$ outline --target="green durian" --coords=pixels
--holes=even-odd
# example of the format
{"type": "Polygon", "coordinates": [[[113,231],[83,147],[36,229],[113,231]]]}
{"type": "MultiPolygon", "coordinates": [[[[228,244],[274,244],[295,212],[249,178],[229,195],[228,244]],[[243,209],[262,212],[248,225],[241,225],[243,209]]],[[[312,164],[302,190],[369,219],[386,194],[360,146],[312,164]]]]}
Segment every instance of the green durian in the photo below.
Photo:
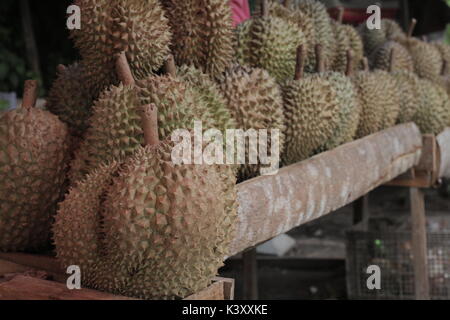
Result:
{"type": "Polygon", "coordinates": [[[0,251],[18,251],[37,250],[46,248],[49,243],[51,222],[56,211],[56,206],[64,191],[71,140],[67,126],[51,113],[35,107],[37,86],[36,81],[26,81],[22,107],[5,112],[0,114],[0,251]]]}
{"type": "Polygon", "coordinates": [[[397,82],[397,88],[399,88],[400,100],[400,110],[397,122],[400,123],[405,123],[413,121],[413,118],[419,106],[419,97],[418,93],[420,84],[419,79],[415,74],[415,73],[402,70],[400,71],[394,71],[392,74],[397,82]]]}
{"type": "Polygon", "coordinates": [[[371,66],[374,69],[384,70],[386,71],[390,70],[391,66],[391,51],[395,50],[396,54],[396,58],[392,69],[396,71],[407,71],[414,72],[414,63],[413,59],[406,48],[398,42],[392,41],[388,41],[376,50],[374,52],[370,58],[371,66]]]}

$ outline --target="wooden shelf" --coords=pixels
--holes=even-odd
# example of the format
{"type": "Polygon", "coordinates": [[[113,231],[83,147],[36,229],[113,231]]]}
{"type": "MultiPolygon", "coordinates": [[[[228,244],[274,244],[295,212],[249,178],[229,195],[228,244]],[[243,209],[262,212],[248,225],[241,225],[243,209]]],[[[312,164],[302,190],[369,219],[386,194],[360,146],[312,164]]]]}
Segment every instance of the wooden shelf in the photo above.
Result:
{"type": "Polygon", "coordinates": [[[239,203],[238,220],[236,234],[230,248],[230,256],[255,246],[289,230],[334,211],[354,201],[379,186],[390,181],[419,163],[422,146],[422,137],[419,130],[415,124],[409,123],[391,128],[352,142],[299,163],[280,169],[278,174],[270,176],[261,176],[238,185],[238,199],[239,203]]]}

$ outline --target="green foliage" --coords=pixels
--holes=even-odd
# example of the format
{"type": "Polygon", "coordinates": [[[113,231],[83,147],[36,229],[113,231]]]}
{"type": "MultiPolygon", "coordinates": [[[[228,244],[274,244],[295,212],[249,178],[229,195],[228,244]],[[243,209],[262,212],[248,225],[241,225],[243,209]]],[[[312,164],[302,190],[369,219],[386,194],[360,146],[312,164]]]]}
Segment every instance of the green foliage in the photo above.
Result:
{"type": "Polygon", "coordinates": [[[26,64],[24,60],[13,53],[9,51],[5,48],[0,48],[0,91],[6,92],[15,91],[17,92],[21,86],[23,82],[27,79],[33,78],[33,74],[27,69],[26,64]]]}

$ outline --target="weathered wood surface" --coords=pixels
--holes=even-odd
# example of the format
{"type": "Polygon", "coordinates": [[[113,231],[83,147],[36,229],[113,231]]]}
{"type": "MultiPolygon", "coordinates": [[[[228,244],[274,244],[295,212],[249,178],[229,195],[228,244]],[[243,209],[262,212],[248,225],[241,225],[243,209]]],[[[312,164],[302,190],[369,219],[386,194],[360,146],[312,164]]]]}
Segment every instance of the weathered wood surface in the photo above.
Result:
{"type": "Polygon", "coordinates": [[[439,147],[440,162],[439,167],[439,177],[442,178],[450,178],[450,128],[446,128],[442,133],[438,135],[436,139],[439,147]]]}
{"type": "Polygon", "coordinates": [[[237,228],[235,237],[230,246],[230,256],[270,239],[291,229],[327,214],[357,199],[382,184],[386,183],[419,163],[422,145],[422,137],[419,130],[415,124],[409,123],[394,127],[353,142],[344,145],[299,163],[280,169],[277,175],[263,176],[244,182],[238,186],[238,194],[239,208],[237,228]]]}

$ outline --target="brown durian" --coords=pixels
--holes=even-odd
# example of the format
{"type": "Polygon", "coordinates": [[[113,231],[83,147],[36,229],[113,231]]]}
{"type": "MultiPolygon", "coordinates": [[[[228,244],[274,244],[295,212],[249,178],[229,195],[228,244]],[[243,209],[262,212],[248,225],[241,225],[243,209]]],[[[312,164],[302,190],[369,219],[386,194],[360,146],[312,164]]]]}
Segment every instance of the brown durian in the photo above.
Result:
{"type": "Polygon", "coordinates": [[[391,60],[390,62],[391,52],[394,49],[396,53],[396,58],[392,69],[396,71],[405,71],[414,72],[414,63],[413,59],[406,48],[398,42],[394,41],[388,41],[385,43],[374,52],[370,58],[371,66],[374,69],[384,70],[386,71],[390,70],[391,60]]]}
{"type": "Polygon", "coordinates": [[[0,114],[0,251],[14,251],[37,250],[46,248],[49,243],[51,222],[56,211],[56,206],[64,192],[71,139],[66,125],[50,112],[35,108],[36,98],[37,82],[29,80],[25,83],[25,87],[22,108],[11,110],[0,114]]]}

